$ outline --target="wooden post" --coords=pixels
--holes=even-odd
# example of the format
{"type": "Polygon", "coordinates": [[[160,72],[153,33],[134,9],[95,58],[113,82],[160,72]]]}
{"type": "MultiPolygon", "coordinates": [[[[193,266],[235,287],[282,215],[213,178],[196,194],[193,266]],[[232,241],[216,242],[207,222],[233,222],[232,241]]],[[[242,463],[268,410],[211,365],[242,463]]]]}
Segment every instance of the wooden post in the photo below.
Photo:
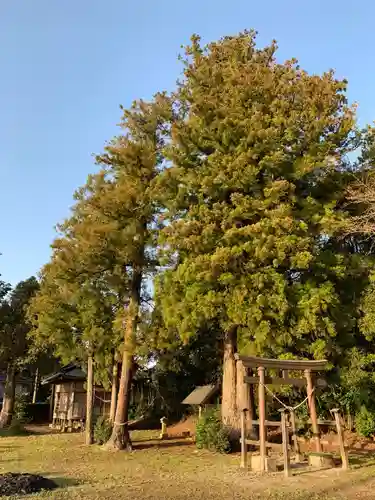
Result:
{"type": "Polygon", "coordinates": [[[331,410],[334,415],[336,426],[338,437],[339,439],[340,451],[342,462],[342,467],[345,471],[349,468],[349,464],[347,451],[345,448],[343,431],[341,425],[339,413],[339,409],[333,409],[331,410]]]}
{"type": "Polygon", "coordinates": [[[247,468],[247,456],[246,431],[246,419],[247,415],[246,414],[248,410],[247,409],[243,409],[241,413],[241,462],[240,467],[243,468],[247,468]]]}
{"type": "Polygon", "coordinates": [[[281,418],[282,438],[282,444],[284,464],[284,476],[286,477],[290,477],[291,475],[290,463],[289,454],[289,450],[288,435],[286,421],[286,416],[285,411],[283,408],[282,410],[280,410],[281,414],[281,418]]]}
{"type": "Polygon", "coordinates": [[[93,375],[93,359],[91,355],[88,356],[87,381],[87,389],[86,412],[86,438],[85,440],[87,445],[93,444],[93,390],[94,386],[93,375]]]}
{"type": "Polygon", "coordinates": [[[55,386],[56,385],[52,384],[51,389],[50,401],[49,414],[49,418],[51,422],[52,420],[52,424],[54,423],[53,421],[54,417],[55,405],[55,386]]]}
{"type": "MultiPolygon", "coordinates": [[[[248,429],[250,429],[250,434],[252,438],[252,439],[259,440],[259,429],[257,425],[253,424],[254,423],[252,422],[257,420],[256,412],[255,395],[255,389],[254,391],[255,386],[252,384],[246,384],[249,385],[249,405],[248,407],[249,409],[247,417],[248,419],[248,429]]],[[[252,369],[249,373],[250,377],[252,374],[252,369]]]]}
{"type": "Polygon", "coordinates": [[[292,432],[293,447],[295,455],[295,460],[297,463],[301,461],[302,461],[297,435],[296,421],[295,414],[295,410],[291,408],[290,413],[290,417],[292,432]]]}
{"type": "Polygon", "coordinates": [[[260,466],[260,471],[263,472],[265,471],[266,449],[266,417],[265,394],[265,367],[258,367],[259,385],[259,428],[260,450],[261,463],[260,466]]]}
{"type": "Polygon", "coordinates": [[[114,360],[114,362],[112,370],[112,379],[111,396],[111,400],[109,418],[109,419],[112,424],[115,420],[115,416],[117,403],[118,385],[118,364],[116,360],[114,360]]]}
{"type": "Polygon", "coordinates": [[[307,384],[307,389],[308,401],[313,433],[315,442],[316,451],[321,452],[322,450],[320,440],[318,421],[316,409],[314,390],[314,387],[311,374],[311,370],[307,369],[304,373],[306,378],[307,384]]]}
{"type": "Polygon", "coordinates": [[[72,425],[74,417],[74,411],[75,391],[75,383],[73,382],[72,381],[70,390],[71,390],[70,394],[70,398],[68,404],[67,416],[68,424],[68,432],[72,432],[72,425]]]}
{"type": "Polygon", "coordinates": [[[353,416],[350,412],[349,410],[347,417],[347,426],[348,430],[352,431],[354,426],[353,421],[353,416]]]}
{"type": "Polygon", "coordinates": [[[34,384],[33,391],[32,403],[34,404],[36,403],[38,386],[39,384],[39,370],[37,367],[35,374],[34,384]]]}

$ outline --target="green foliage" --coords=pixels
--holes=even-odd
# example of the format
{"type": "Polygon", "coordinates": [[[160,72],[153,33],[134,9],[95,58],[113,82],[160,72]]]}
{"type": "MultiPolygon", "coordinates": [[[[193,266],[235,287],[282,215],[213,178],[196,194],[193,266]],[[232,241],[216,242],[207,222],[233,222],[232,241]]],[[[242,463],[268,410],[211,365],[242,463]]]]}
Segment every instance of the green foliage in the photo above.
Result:
{"type": "MultiPolygon", "coordinates": [[[[149,382],[156,395],[155,405],[161,416],[167,416],[172,419],[178,419],[186,410],[186,406],[180,403],[196,386],[205,384],[218,383],[221,378],[222,350],[221,339],[214,324],[204,326],[200,331],[200,334],[183,344],[177,338],[175,342],[171,341],[168,347],[167,343],[161,348],[155,350],[155,356],[157,362],[149,382]]],[[[161,328],[158,323],[158,335],[162,336],[161,328]]]]}
{"type": "Polygon", "coordinates": [[[340,207],[348,177],[345,171],[347,154],[357,145],[354,108],[348,106],[345,94],[346,82],[337,80],[331,71],[319,76],[304,72],[294,60],[281,64],[275,58],[276,44],[257,50],[254,32],[246,32],[234,37],[227,37],[203,47],[195,36],[186,51],[184,77],[175,96],[176,114],[171,142],[165,153],[171,165],[164,173],[167,212],[162,215],[170,221],[163,231],[161,240],[171,267],[158,279],[156,290],[160,297],[167,331],[186,340],[208,322],[216,321],[222,333],[236,328],[240,350],[276,356],[286,352],[294,356],[312,358],[333,357],[336,336],[352,327],[349,311],[341,311],[341,291],[351,264],[349,256],[333,247],[334,236],[342,226],[345,214],[340,207]]]}
{"type": "Polygon", "coordinates": [[[112,425],[110,421],[104,416],[100,416],[96,421],[95,425],[94,426],[94,439],[95,443],[101,445],[107,442],[109,439],[111,435],[112,431],[112,425]]]}
{"type": "MultiPolygon", "coordinates": [[[[330,388],[318,397],[320,414],[325,415],[334,405],[354,414],[363,405],[374,411],[375,380],[373,376],[375,321],[375,280],[369,273],[374,267],[373,244],[355,235],[346,235],[348,216],[355,214],[357,222],[373,216],[370,193],[360,187],[362,198],[345,199],[353,168],[370,173],[375,170],[374,128],[360,134],[356,126],[355,107],[348,104],[346,94],[347,82],[338,80],[332,71],[313,76],[302,69],[294,59],[281,63],[276,59],[277,43],[258,49],[254,31],[247,31],[203,46],[198,36],[193,36],[183,58],[183,76],[172,95],[157,94],[150,104],[139,100],[123,113],[120,135],[108,143],[103,153],[95,158],[99,168],[76,193],[71,216],[58,226],[59,236],[53,244],[52,260],[42,270],[40,291],[31,303],[28,319],[24,317],[24,306],[30,298],[17,300],[25,284],[8,296],[8,287],[0,281],[0,369],[10,360],[21,367],[31,340],[36,352],[51,349],[63,360],[85,362],[90,349],[95,361],[95,381],[109,387],[111,375],[109,367],[125,353],[138,356],[139,365],[151,359],[157,363],[150,383],[157,394],[158,409],[162,414],[175,415],[182,409],[176,403],[197,384],[215,382],[221,377],[222,341],[231,331],[233,348],[245,353],[294,358],[327,358],[330,363],[330,388]],[[354,165],[347,158],[360,146],[362,151],[354,165]],[[150,311],[150,282],[154,279],[155,297],[150,311]],[[35,327],[27,339],[30,320],[35,327]]],[[[292,400],[301,396],[290,390],[287,395],[292,400]]],[[[143,410],[136,407],[128,411],[133,415],[143,410]]]]}
{"type": "Polygon", "coordinates": [[[20,394],[16,395],[14,408],[14,412],[12,421],[12,425],[18,425],[16,424],[22,425],[26,424],[31,420],[27,412],[27,406],[29,402],[29,397],[25,394],[20,394]]]}
{"type": "Polygon", "coordinates": [[[199,449],[204,448],[222,453],[229,453],[231,448],[228,430],[223,425],[221,421],[220,412],[216,409],[215,409],[204,412],[196,427],[196,444],[199,449]]]}
{"type": "Polygon", "coordinates": [[[27,413],[28,396],[22,394],[18,394],[15,399],[14,410],[11,422],[9,426],[0,430],[0,437],[29,435],[29,431],[26,429],[25,425],[31,421],[27,413]]]}
{"type": "Polygon", "coordinates": [[[5,366],[10,363],[14,365],[17,369],[24,367],[29,361],[28,355],[29,343],[28,336],[31,326],[26,314],[26,308],[39,289],[39,284],[35,277],[33,277],[19,283],[0,301],[0,365],[5,366]]]}
{"type": "MultiPolygon", "coordinates": [[[[134,104],[130,110],[125,110],[121,124],[122,134],[108,143],[103,154],[95,157],[100,169],[97,174],[89,176],[87,183],[76,192],[71,216],[58,226],[59,236],[53,244],[53,253],[51,261],[42,271],[41,293],[34,300],[29,313],[34,319],[33,339],[39,346],[54,345],[57,355],[69,362],[73,359],[86,360],[88,345],[94,354],[96,374],[101,374],[101,382],[107,381],[108,377],[105,371],[112,357],[121,354],[125,321],[141,323],[143,301],[148,301],[148,294],[143,281],[153,275],[156,263],[154,247],[155,215],[156,207],[153,194],[153,182],[162,161],[160,151],[164,143],[162,126],[165,98],[161,94],[150,104],[141,101],[134,104]]],[[[126,347],[130,353],[142,339],[136,336],[134,327],[126,347]]]]}
{"type": "Polygon", "coordinates": [[[363,405],[360,410],[357,414],[355,420],[355,424],[357,432],[363,436],[368,437],[372,437],[375,433],[375,412],[369,410],[363,405]]]}

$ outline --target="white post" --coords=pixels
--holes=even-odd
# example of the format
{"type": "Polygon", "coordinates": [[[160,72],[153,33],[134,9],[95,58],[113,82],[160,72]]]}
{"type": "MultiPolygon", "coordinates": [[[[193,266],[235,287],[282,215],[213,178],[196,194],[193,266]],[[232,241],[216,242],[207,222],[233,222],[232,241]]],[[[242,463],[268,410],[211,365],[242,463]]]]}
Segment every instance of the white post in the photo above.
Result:
{"type": "Polygon", "coordinates": [[[246,468],[247,466],[247,454],[246,433],[246,415],[247,409],[243,409],[241,413],[241,463],[240,467],[242,468],[246,468]]]}

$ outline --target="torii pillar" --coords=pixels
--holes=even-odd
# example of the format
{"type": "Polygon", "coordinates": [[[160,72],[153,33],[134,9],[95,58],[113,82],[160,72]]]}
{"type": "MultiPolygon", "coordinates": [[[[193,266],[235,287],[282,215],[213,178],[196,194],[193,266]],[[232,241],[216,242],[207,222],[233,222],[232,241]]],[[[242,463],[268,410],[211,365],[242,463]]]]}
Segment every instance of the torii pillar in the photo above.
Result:
{"type": "Polygon", "coordinates": [[[310,369],[305,369],[304,373],[307,383],[307,389],[308,403],[311,421],[312,425],[313,435],[315,442],[316,451],[321,453],[322,449],[321,446],[319,428],[316,408],[316,404],[314,390],[314,386],[311,371],[310,369]]]}

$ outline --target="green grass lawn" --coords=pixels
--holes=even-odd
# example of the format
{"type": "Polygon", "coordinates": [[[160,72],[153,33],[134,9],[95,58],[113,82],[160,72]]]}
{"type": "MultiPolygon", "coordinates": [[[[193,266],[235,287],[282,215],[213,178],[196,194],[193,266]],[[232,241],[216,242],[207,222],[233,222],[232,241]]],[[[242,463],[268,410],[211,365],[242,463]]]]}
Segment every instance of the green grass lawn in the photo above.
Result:
{"type": "Polygon", "coordinates": [[[284,479],[282,473],[261,476],[239,469],[239,455],[220,455],[196,450],[194,446],[183,440],[158,441],[154,432],[133,432],[135,451],[129,454],[125,452],[108,452],[97,446],[85,447],[82,434],[67,434],[37,435],[0,438],[0,473],[11,472],[25,472],[41,474],[55,480],[62,487],[57,490],[23,498],[76,499],[129,499],[136,500],[159,499],[163,500],[222,499],[252,500],[259,499],[286,500],[313,499],[326,500],[349,499],[375,499],[375,461],[370,458],[353,460],[354,468],[347,473],[337,469],[317,472],[299,473],[289,480],[284,479]]]}

